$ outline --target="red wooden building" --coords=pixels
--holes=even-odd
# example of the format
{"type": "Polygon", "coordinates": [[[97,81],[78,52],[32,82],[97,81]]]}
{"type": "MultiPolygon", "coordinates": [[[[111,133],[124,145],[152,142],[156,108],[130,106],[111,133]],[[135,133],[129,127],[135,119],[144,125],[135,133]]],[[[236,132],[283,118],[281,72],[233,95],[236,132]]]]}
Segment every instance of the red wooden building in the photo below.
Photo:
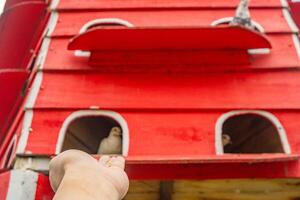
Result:
{"type": "Polygon", "coordinates": [[[113,126],[121,127],[122,133],[122,153],[127,159],[126,169],[132,184],[126,199],[212,199],[245,199],[300,200],[300,136],[299,132],[300,118],[300,53],[299,30],[297,26],[299,3],[282,0],[251,0],[250,11],[256,30],[227,24],[234,15],[239,0],[188,0],[184,1],[176,0],[112,0],[98,1],[64,0],[47,2],[35,0],[21,2],[16,0],[7,2],[6,9],[0,20],[0,90],[3,95],[1,99],[0,132],[0,165],[2,170],[0,176],[0,199],[45,200],[53,197],[47,176],[49,158],[67,149],[80,149],[96,156],[99,144],[113,126]],[[225,144],[224,135],[231,140],[225,144]]]}

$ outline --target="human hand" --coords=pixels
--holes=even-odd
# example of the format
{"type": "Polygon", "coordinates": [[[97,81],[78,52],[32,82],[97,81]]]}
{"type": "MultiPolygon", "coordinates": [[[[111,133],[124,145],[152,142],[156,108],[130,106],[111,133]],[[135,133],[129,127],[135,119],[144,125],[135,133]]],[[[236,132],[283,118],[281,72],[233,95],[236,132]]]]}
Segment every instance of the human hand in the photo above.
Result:
{"type": "Polygon", "coordinates": [[[51,160],[49,168],[50,168],[49,172],[50,184],[54,191],[59,190],[60,186],[63,182],[71,184],[79,187],[84,186],[93,193],[95,193],[94,190],[100,193],[108,194],[112,194],[112,191],[116,193],[119,199],[123,198],[126,194],[129,186],[129,181],[127,176],[124,171],[125,161],[123,157],[119,156],[102,156],[98,161],[86,153],[78,150],[69,150],[60,154],[51,160]]]}

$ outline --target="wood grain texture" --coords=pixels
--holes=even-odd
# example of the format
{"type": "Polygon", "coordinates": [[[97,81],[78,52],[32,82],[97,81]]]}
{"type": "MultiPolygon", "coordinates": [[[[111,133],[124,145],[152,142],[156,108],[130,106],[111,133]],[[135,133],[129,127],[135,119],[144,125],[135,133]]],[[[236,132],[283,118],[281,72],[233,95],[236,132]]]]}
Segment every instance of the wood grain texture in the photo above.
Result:
{"type": "MultiPolygon", "coordinates": [[[[212,22],[221,18],[234,16],[235,9],[221,9],[215,10],[212,16],[210,8],[205,10],[163,10],[153,11],[149,10],[129,11],[114,11],[92,12],[88,12],[84,11],[80,12],[65,12],[59,13],[58,22],[52,37],[72,36],[76,35],[84,24],[92,20],[100,18],[119,18],[127,21],[131,23],[136,27],[160,27],[189,26],[209,27],[212,22]]],[[[253,9],[251,12],[251,17],[260,24],[262,25],[267,33],[291,33],[291,30],[282,13],[282,9],[253,9]],[[272,16],[272,20],[277,22],[275,27],[270,21],[270,16],[272,16]]]]}
{"type": "MultiPolygon", "coordinates": [[[[174,191],[172,194],[172,199],[185,200],[193,199],[198,200],[214,200],[219,199],[232,200],[255,200],[259,199],[268,200],[295,200],[300,197],[299,188],[299,179],[235,179],[237,180],[229,179],[225,179],[221,180],[204,180],[200,181],[182,180],[174,180],[174,191]]],[[[159,181],[148,181],[143,180],[139,181],[130,181],[130,187],[128,192],[124,199],[127,200],[158,200],[159,196],[158,192],[159,188],[159,181]],[[154,190],[150,189],[150,185],[154,190]]],[[[43,182],[38,181],[36,200],[48,200],[50,196],[54,196],[50,188],[49,182],[46,181],[47,178],[40,174],[39,180],[45,179],[43,182]],[[40,190],[40,188],[44,188],[48,190],[40,190]]]]}

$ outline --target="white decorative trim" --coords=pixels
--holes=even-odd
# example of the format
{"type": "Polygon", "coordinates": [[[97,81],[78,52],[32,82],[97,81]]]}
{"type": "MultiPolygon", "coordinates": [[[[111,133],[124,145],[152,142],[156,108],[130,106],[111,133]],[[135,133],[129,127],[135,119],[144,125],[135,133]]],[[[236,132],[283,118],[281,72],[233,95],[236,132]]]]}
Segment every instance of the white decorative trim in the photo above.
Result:
{"type": "Polygon", "coordinates": [[[283,8],[287,8],[288,6],[288,2],[285,0],[280,0],[281,4],[283,8]]]}
{"type": "Polygon", "coordinates": [[[293,34],[292,37],[295,48],[299,59],[300,59],[300,43],[299,36],[297,34],[293,34]]]}
{"type": "Polygon", "coordinates": [[[259,110],[238,110],[236,111],[231,111],[220,116],[217,121],[215,128],[215,142],[216,154],[219,155],[223,155],[224,151],[222,141],[222,130],[224,122],[231,117],[246,114],[254,114],[265,117],[267,119],[276,127],[283,147],[284,152],[287,154],[291,154],[291,151],[289,143],[286,134],[285,130],[278,119],[272,114],[268,112],[259,110]]]}
{"type": "Polygon", "coordinates": [[[266,48],[261,48],[259,49],[248,49],[248,53],[253,55],[256,54],[269,54],[270,53],[270,49],[266,48]]]}
{"type": "Polygon", "coordinates": [[[22,154],[25,153],[25,149],[27,144],[28,138],[31,130],[31,126],[33,117],[33,111],[31,110],[26,110],[24,115],[22,129],[21,134],[19,139],[16,153],[18,154],[22,154]]]}
{"type": "Polygon", "coordinates": [[[50,43],[50,38],[44,38],[41,46],[40,51],[38,55],[36,60],[36,64],[34,65],[38,66],[38,69],[42,69],[45,61],[48,50],[50,43]]]}
{"type": "Polygon", "coordinates": [[[50,37],[54,31],[58,20],[59,16],[58,12],[54,11],[52,11],[51,15],[48,22],[47,31],[47,36],[50,37]]]}
{"type": "Polygon", "coordinates": [[[300,2],[300,0],[292,0],[292,2],[300,2]]]}
{"type": "MultiPolygon", "coordinates": [[[[116,18],[98,18],[100,19],[95,19],[88,22],[83,25],[79,32],[79,34],[81,34],[85,32],[91,27],[96,25],[107,24],[111,23],[118,24],[128,27],[134,27],[134,25],[127,21],[122,19],[116,18]]],[[[75,56],[80,57],[88,57],[90,56],[90,52],[86,51],[76,50],[74,53],[75,56]]]]}
{"type": "Polygon", "coordinates": [[[286,8],[284,9],[282,9],[283,15],[288,24],[290,28],[293,33],[298,33],[299,31],[298,27],[297,26],[292,18],[288,9],[286,8]]]}
{"type": "Polygon", "coordinates": [[[6,200],[33,200],[35,199],[37,184],[38,178],[38,174],[34,172],[30,171],[18,170],[11,170],[10,173],[10,178],[6,200]]]}
{"type": "Polygon", "coordinates": [[[36,100],[39,92],[43,77],[43,72],[37,72],[35,79],[30,89],[30,92],[25,105],[25,109],[32,109],[34,107],[35,103],[36,100]]]}
{"type": "Polygon", "coordinates": [[[71,113],[67,118],[66,118],[59,132],[58,140],[57,141],[55,154],[59,154],[61,152],[66,132],[69,126],[74,120],[82,117],[91,116],[102,116],[111,118],[117,122],[118,122],[122,130],[122,153],[125,157],[126,156],[128,155],[129,145],[129,131],[127,123],[125,119],[118,113],[112,111],[96,110],[82,110],[71,113]]]}
{"type": "Polygon", "coordinates": [[[58,7],[60,0],[52,0],[50,5],[50,9],[53,10],[54,10],[58,7]]]}
{"type": "MultiPolygon", "coordinates": [[[[227,23],[231,22],[233,19],[233,17],[223,17],[225,18],[218,19],[212,22],[211,25],[212,26],[216,26],[220,24],[227,23]]],[[[261,25],[257,22],[253,20],[251,20],[251,21],[255,27],[259,32],[264,33],[265,31],[262,25],[261,25]]]]}

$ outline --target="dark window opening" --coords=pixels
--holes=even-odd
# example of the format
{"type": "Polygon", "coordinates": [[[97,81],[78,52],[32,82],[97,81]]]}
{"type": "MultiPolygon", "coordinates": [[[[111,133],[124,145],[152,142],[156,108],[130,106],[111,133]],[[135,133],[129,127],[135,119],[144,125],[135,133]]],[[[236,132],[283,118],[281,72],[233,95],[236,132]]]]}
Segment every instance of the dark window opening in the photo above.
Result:
{"type": "MultiPolygon", "coordinates": [[[[90,154],[97,154],[99,150],[100,145],[103,140],[110,138],[109,141],[111,140],[110,134],[113,130],[118,129],[121,133],[115,138],[120,139],[120,143],[118,147],[120,150],[119,154],[121,154],[122,144],[122,132],[119,123],[113,119],[109,117],[101,116],[87,116],[76,119],[68,126],[62,148],[62,152],[69,149],[76,149],[81,150],[90,154]]],[[[116,142],[113,142],[113,145],[116,145],[116,142]]]]}
{"type": "Polygon", "coordinates": [[[224,151],[224,153],[240,153],[244,154],[259,153],[284,153],[284,152],[279,133],[276,127],[271,121],[264,117],[259,115],[253,114],[243,114],[230,117],[223,123],[222,132],[222,140],[224,151]]]}
{"type": "Polygon", "coordinates": [[[98,24],[97,23],[88,27],[87,30],[90,30],[98,28],[104,28],[102,29],[108,28],[106,29],[111,28],[126,28],[128,27],[124,25],[119,23],[107,22],[103,22],[98,24]]]}

